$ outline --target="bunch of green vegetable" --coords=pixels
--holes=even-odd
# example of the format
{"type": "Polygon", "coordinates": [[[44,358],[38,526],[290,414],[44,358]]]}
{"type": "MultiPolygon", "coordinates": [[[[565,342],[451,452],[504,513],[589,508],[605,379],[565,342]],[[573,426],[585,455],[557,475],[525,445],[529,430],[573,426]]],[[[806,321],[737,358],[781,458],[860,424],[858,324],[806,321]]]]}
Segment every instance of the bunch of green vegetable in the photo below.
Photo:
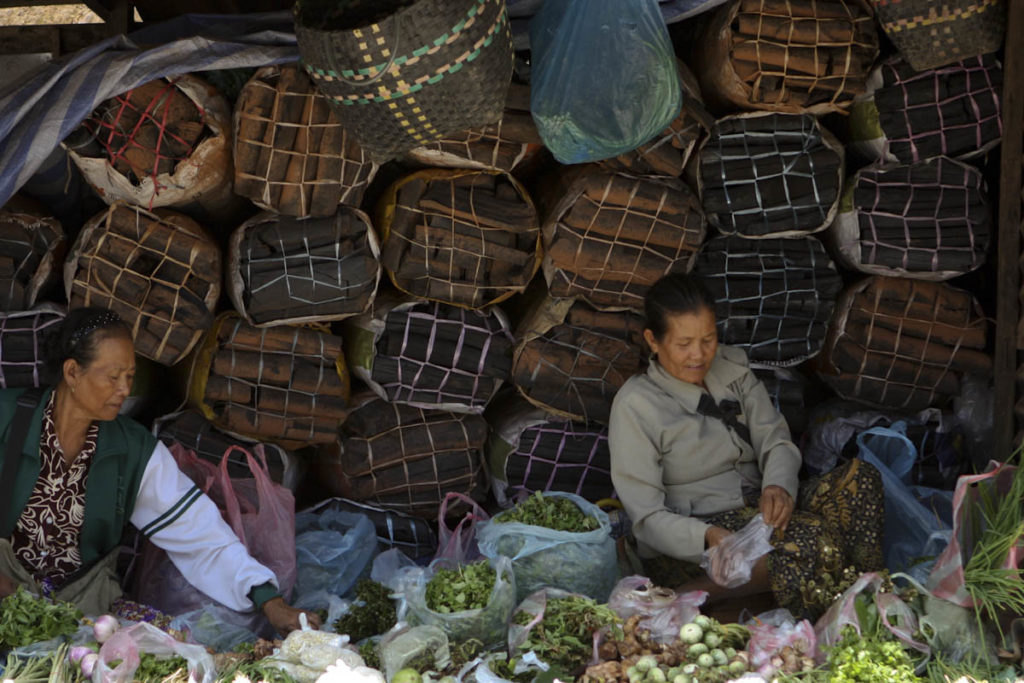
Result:
{"type": "Polygon", "coordinates": [[[0,681],[7,683],[76,683],[82,680],[81,674],[76,667],[71,665],[68,658],[69,645],[63,645],[47,654],[28,657],[13,654],[9,654],[4,664],[0,668],[0,681]]]}
{"type": "Polygon", "coordinates": [[[295,679],[285,671],[279,668],[262,664],[262,660],[248,660],[233,665],[225,669],[217,678],[217,683],[237,683],[241,680],[253,683],[297,683],[295,679]]]}
{"type": "MultiPolygon", "coordinates": [[[[149,652],[140,652],[139,657],[139,665],[135,672],[133,680],[145,683],[158,683],[164,681],[180,681],[184,682],[189,680],[188,663],[182,656],[159,657],[149,652]]],[[[113,661],[110,666],[114,666],[113,661]]]]}
{"type": "Polygon", "coordinates": [[[20,586],[15,593],[0,600],[0,651],[27,645],[75,633],[83,614],[73,604],[34,597],[20,586]]]}
{"type": "Polygon", "coordinates": [[[357,584],[355,592],[356,600],[345,614],[335,621],[334,627],[336,632],[349,635],[352,642],[357,642],[366,638],[386,632],[397,623],[397,615],[394,603],[390,597],[390,590],[382,584],[368,579],[361,579],[357,584]]]}
{"type": "MultiPolygon", "coordinates": [[[[621,619],[606,605],[599,605],[592,599],[574,596],[562,598],[554,598],[547,601],[541,620],[527,631],[525,640],[517,648],[522,651],[532,651],[544,662],[565,673],[572,674],[583,668],[592,656],[594,633],[606,627],[610,629],[613,638],[622,638],[621,619]]],[[[513,615],[513,623],[522,626],[528,626],[537,616],[522,609],[513,615]]]]}
{"type": "Polygon", "coordinates": [[[433,611],[445,614],[456,612],[483,608],[487,605],[497,578],[497,573],[485,559],[471,564],[451,569],[439,569],[427,584],[425,596],[427,607],[433,611]]]}
{"type": "Polygon", "coordinates": [[[494,518],[495,523],[508,523],[515,522],[562,531],[581,533],[597,529],[600,525],[598,519],[587,515],[572,501],[564,497],[544,496],[538,491],[510,510],[494,518]]]}
{"type": "Polygon", "coordinates": [[[827,679],[830,683],[876,683],[883,681],[890,683],[909,683],[921,680],[914,673],[914,662],[902,644],[894,639],[868,633],[858,634],[854,626],[846,625],[839,643],[828,649],[826,667],[829,671],[827,679]]]}

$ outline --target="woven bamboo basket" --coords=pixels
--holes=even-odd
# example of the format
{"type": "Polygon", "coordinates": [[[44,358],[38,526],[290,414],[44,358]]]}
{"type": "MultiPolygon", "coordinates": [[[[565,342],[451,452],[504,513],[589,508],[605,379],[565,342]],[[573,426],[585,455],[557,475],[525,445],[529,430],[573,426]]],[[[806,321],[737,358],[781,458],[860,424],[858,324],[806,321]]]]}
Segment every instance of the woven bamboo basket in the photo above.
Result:
{"type": "Polygon", "coordinates": [[[482,500],[487,485],[482,453],[487,434],[487,425],[482,416],[423,409],[403,404],[391,403],[375,397],[358,404],[344,424],[336,442],[320,448],[317,459],[322,483],[335,495],[434,520],[448,492],[456,492],[482,500]]]}
{"type": "Polygon", "coordinates": [[[496,307],[482,311],[469,310],[435,302],[412,301],[400,296],[385,296],[366,314],[346,321],[344,328],[348,363],[352,372],[382,398],[423,408],[480,414],[510,374],[513,343],[508,321],[503,312],[496,307]]]}
{"type": "Polygon", "coordinates": [[[221,429],[262,441],[271,441],[289,449],[335,441],[339,424],[347,416],[350,394],[349,377],[342,350],[342,340],[324,329],[290,326],[259,328],[250,325],[233,313],[225,313],[219,317],[189,360],[188,402],[221,429]]]}
{"type": "Polygon", "coordinates": [[[19,311],[0,311],[0,388],[38,387],[47,385],[57,378],[47,377],[45,346],[46,336],[57,328],[67,314],[63,307],[50,303],[40,303],[33,310],[19,311]]]}
{"type": "Polygon", "coordinates": [[[678,178],[639,176],[605,170],[595,165],[568,168],[546,191],[545,218],[542,229],[545,247],[543,271],[553,297],[578,297],[601,309],[642,309],[644,295],[652,284],[669,271],[688,271],[707,231],[697,196],[678,178]]]}
{"type": "Polygon", "coordinates": [[[614,493],[610,472],[610,456],[608,444],[608,427],[599,423],[576,422],[547,412],[511,394],[506,400],[496,400],[487,415],[491,429],[486,448],[486,454],[493,492],[498,503],[503,507],[511,506],[519,495],[542,491],[560,491],[573,493],[591,501],[612,497],[614,493]]]}
{"type": "Polygon", "coordinates": [[[811,115],[759,112],[726,117],[717,121],[699,152],[700,166],[698,185],[701,201],[707,220],[726,235],[736,234],[748,238],[799,237],[822,230],[832,221],[838,208],[844,173],[844,150],[838,140],[811,115]]]}
{"type": "Polygon", "coordinates": [[[799,438],[808,425],[808,413],[812,406],[808,396],[808,380],[795,369],[752,364],[751,368],[756,377],[763,383],[773,404],[786,420],[794,441],[799,442],[799,438]]]}
{"type": "Polygon", "coordinates": [[[1003,88],[1003,68],[995,55],[983,55],[918,73],[901,58],[891,58],[875,69],[869,79],[867,95],[855,101],[850,111],[849,128],[852,148],[870,160],[906,163],[913,163],[941,155],[960,160],[972,159],[983,156],[1000,142],[1002,134],[1001,99],[1003,88]]]}
{"type": "Polygon", "coordinates": [[[331,216],[299,219],[266,212],[256,215],[236,229],[230,240],[227,272],[228,292],[236,310],[249,322],[258,326],[334,321],[362,313],[368,309],[375,297],[380,277],[379,245],[368,216],[358,209],[342,206],[331,216]]]}
{"type": "Polygon", "coordinates": [[[354,0],[342,4],[329,0],[300,0],[295,4],[296,34],[304,67],[322,92],[330,98],[346,128],[374,160],[383,162],[444,136],[499,121],[513,68],[512,38],[503,0],[354,0]]]}
{"type": "Polygon", "coordinates": [[[339,204],[358,206],[377,169],[343,127],[328,99],[316,90],[311,80],[296,64],[260,68],[246,84],[239,95],[234,112],[234,184],[236,193],[249,199],[262,208],[290,216],[329,216],[335,213],[339,204]]]}
{"type": "Polygon", "coordinates": [[[411,150],[409,156],[414,160],[429,166],[480,169],[491,169],[510,172],[543,146],[530,112],[530,93],[529,86],[513,82],[510,86],[502,119],[496,123],[451,134],[439,140],[411,150]]]}
{"type": "Polygon", "coordinates": [[[532,304],[517,329],[512,375],[517,389],[529,402],[554,414],[583,422],[607,422],[615,393],[629,377],[643,369],[645,355],[642,334],[643,322],[641,316],[630,312],[601,312],[571,299],[540,298],[532,304]]]}
{"type": "Polygon", "coordinates": [[[712,108],[725,112],[737,108],[820,114],[844,110],[862,90],[879,50],[878,37],[872,12],[862,0],[732,0],[717,10],[703,36],[694,46],[694,69],[700,80],[703,94],[712,108]]]}
{"type": "Polygon", "coordinates": [[[375,224],[382,232],[382,263],[396,287],[409,295],[470,308],[478,308],[501,301],[525,289],[540,265],[540,229],[536,210],[524,187],[510,175],[486,171],[427,169],[404,177],[393,184],[379,201],[375,224]]]}
{"type": "Polygon", "coordinates": [[[438,547],[438,540],[432,524],[425,519],[382,507],[340,498],[329,498],[305,510],[319,515],[330,510],[366,515],[374,525],[380,550],[398,549],[408,557],[424,565],[433,559],[438,547]]]}
{"type": "Polygon", "coordinates": [[[33,307],[42,291],[56,280],[66,244],[63,230],[59,221],[30,203],[16,197],[0,209],[0,311],[28,310],[33,307]]]}
{"type": "Polygon", "coordinates": [[[64,265],[64,284],[70,307],[99,306],[111,308],[132,328],[136,353],[166,365],[175,364],[190,351],[213,321],[213,311],[219,299],[222,273],[220,249],[202,227],[187,216],[168,210],[149,211],[126,204],[115,204],[86,222],[79,234],[64,265]]]}
{"type": "Polygon", "coordinates": [[[839,261],[848,267],[865,273],[933,280],[946,280],[976,269],[983,264],[993,229],[984,178],[975,167],[943,157],[937,157],[911,165],[893,164],[864,168],[854,176],[843,200],[843,206],[828,234],[833,253],[839,261]]]}
{"type": "MultiPolygon", "coordinates": [[[[197,410],[188,409],[156,418],[153,423],[153,434],[169,447],[176,443],[194,452],[201,458],[218,465],[229,448],[237,446],[263,457],[267,465],[268,472],[274,481],[294,491],[300,482],[304,473],[304,463],[294,455],[277,444],[258,441],[219,430],[197,410]]],[[[242,479],[251,477],[251,471],[247,461],[241,453],[234,451],[228,456],[228,471],[231,478],[242,479]]]]}
{"type": "Polygon", "coordinates": [[[871,0],[883,30],[915,70],[921,71],[1002,49],[1009,3],[1004,0],[871,0]]]}
{"type": "Polygon", "coordinates": [[[820,242],[814,238],[749,240],[734,236],[714,238],[707,242],[698,258],[695,269],[717,300],[716,310],[719,338],[722,343],[744,348],[751,361],[774,366],[796,365],[817,354],[821,349],[836,299],[842,284],[840,276],[820,242]]]}
{"type": "Polygon", "coordinates": [[[230,108],[225,99],[203,80],[188,73],[171,79],[156,79],[103,102],[63,143],[73,161],[101,197],[108,203],[123,201],[150,209],[158,207],[199,208],[214,213],[232,203],[231,117],[230,108]]]}
{"type": "Polygon", "coordinates": [[[970,293],[942,283],[874,276],[853,285],[844,292],[837,306],[821,361],[820,375],[840,396],[886,409],[918,410],[944,403],[960,393],[963,373],[988,374],[992,368],[992,358],[985,352],[987,323],[980,306],[970,293]]]}

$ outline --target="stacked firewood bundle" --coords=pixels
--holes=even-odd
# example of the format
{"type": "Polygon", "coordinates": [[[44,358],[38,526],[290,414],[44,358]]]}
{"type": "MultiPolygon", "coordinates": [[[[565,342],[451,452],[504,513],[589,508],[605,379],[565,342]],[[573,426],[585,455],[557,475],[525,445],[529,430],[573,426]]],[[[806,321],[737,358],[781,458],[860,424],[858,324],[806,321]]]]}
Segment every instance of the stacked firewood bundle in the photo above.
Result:
{"type": "Polygon", "coordinates": [[[987,322],[979,304],[969,292],[941,283],[876,276],[864,280],[845,291],[838,304],[823,356],[822,376],[840,396],[891,409],[917,410],[942,403],[960,393],[962,373],[986,374],[992,370],[991,357],[985,353],[987,322]]]}
{"type": "Polygon", "coordinates": [[[972,166],[942,156],[909,165],[890,165],[866,167],[853,178],[852,210],[840,213],[830,231],[835,254],[848,267],[868,273],[936,280],[945,280],[978,268],[984,261],[991,233],[991,214],[985,193],[985,182],[980,172],[972,166]]]}
{"type": "Polygon", "coordinates": [[[487,486],[482,451],[487,435],[487,424],[481,416],[423,409],[403,404],[391,403],[375,397],[359,404],[344,423],[336,442],[320,449],[319,463],[322,482],[333,494],[428,518],[435,518],[447,493],[456,492],[479,498],[487,486]]]}
{"type": "Polygon", "coordinates": [[[562,491],[574,493],[592,501],[610,497],[615,493],[610,474],[610,456],[608,444],[608,427],[602,424],[573,421],[547,412],[516,397],[495,403],[488,415],[491,429],[486,451],[493,491],[500,506],[510,504],[519,494],[537,491],[562,491]]]}
{"type": "Polygon", "coordinates": [[[850,129],[854,147],[870,158],[909,164],[940,155],[962,160],[981,156],[998,144],[1002,137],[1001,98],[1003,87],[1003,68],[995,55],[983,55],[919,73],[901,58],[892,58],[880,65],[869,80],[869,96],[854,103],[851,109],[850,129]]]}
{"type": "Polygon", "coordinates": [[[254,439],[272,441],[289,448],[335,440],[338,426],[346,417],[350,390],[340,337],[311,328],[288,326],[256,328],[232,313],[220,316],[192,358],[189,383],[189,400],[219,427],[254,439]]]}
{"type": "Polygon", "coordinates": [[[63,309],[53,304],[43,303],[31,310],[10,312],[0,311],[0,388],[36,387],[46,385],[57,378],[47,377],[45,346],[45,338],[64,320],[65,314],[63,309]]]}
{"type": "Polygon", "coordinates": [[[504,299],[524,289],[539,266],[539,223],[533,203],[523,187],[510,175],[492,172],[429,169],[409,175],[395,183],[382,198],[377,225],[383,234],[382,261],[396,287],[409,294],[471,308],[478,308],[504,299]]]}
{"type": "Polygon", "coordinates": [[[57,261],[61,258],[64,245],[64,233],[58,220],[17,201],[11,201],[0,210],[0,311],[27,310],[33,306],[41,290],[54,280],[57,269],[57,261]]]}
{"type": "Polygon", "coordinates": [[[697,198],[681,180],[675,178],[635,176],[590,165],[571,169],[549,188],[554,199],[546,213],[543,229],[545,245],[544,272],[552,297],[581,297],[596,307],[641,309],[646,290],[665,273],[678,270],[689,270],[706,232],[704,218],[697,198]]]}
{"type": "Polygon", "coordinates": [[[347,135],[327,98],[317,91],[306,73],[295,64],[280,66],[269,66],[259,69],[242,89],[235,106],[234,180],[236,193],[249,199],[262,208],[291,216],[326,216],[334,214],[339,204],[358,206],[377,169],[351,136],[347,135]]]}
{"type": "Polygon", "coordinates": [[[176,443],[196,453],[199,457],[219,465],[223,457],[228,454],[227,468],[233,478],[251,478],[250,466],[242,454],[236,450],[227,453],[233,445],[263,456],[269,473],[274,481],[294,490],[298,484],[302,474],[300,462],[297,458],[277,444],[260,442],[226,434],[218,429],[197,410],[189,409],[156,418],[153,425],[153,434],[168,446],[176,443]]]}
{"type": "Polygon", "coordinates": [[[373,302],[380,276],[379,246],[368,217],[356,208],[341,206],[330,216],[299,219],[267,212],[260,213],[243,224],[233,233],[230,244],[228,269],[229,293],[236,309],[250,322],[258,325],[337,320],[361,313],[373,302]]]}
{"type": "Polygon", "coordinates": [[[842,145],[812,116],[807,114],[752,113],[726,117],[717,121],[701,148],[699,183],[701,202],[707,219],[723,233],[755,238],[801,236],[823,229],[830,223],[838,207],[843,179],[844,157],[842,145]]]}
{"type": "Polygon", "coordinates": [[[318,514],[331,510],[367,516],[374,525],[380,550],[398,549],[413,560],[427,562],[433,559],[438,547],[438,540],[432,524],[424,518],[410,515],[394,510],[341,498],[328,498],[305,511],[318,514]]]}
{"type": "Polygon", "coordinates": [[[570,299],[541,299],[535,302],[521,323],[516,335],[518,342],[514,355],[512,375],[516,387],[529,402],[556,414],[580,421],[607,422],[615,393],[629,377],[642,370],[644,354],[642,335],[643,322],[641,316],[628,312],[602,312],[570,299]]]}
{"type": "Polygon", "coordinates": [[[494,308],[485,311],[469,310],[437,302],[409,301],[390,297],[374,306],[373,311],[346,322],[346,346],[351,350],[347,359],[354,374],[365,381],[381,398],[425,408],[480,413],[510,374],[513,341],[508,322],[501,310],[494,308]]]}
{"type": "Polygon", "coordinates": [[[872,12],[866,3],[856,0],[732,0],[718,9],[694,50],[695,72],[699,75],[705,98],[724,109],[734,106],[781,111],[823,113],[843,109],[862,91],[878,51],[878,36],[872,12]]]}
{"type": "Polygon", "coordinates": [[[451,135],[410,151],[410,157],[430,166],[493,169],[510,172],[543,144],[530,113],[530,86],[511,82],[502,119],[496,123],[451,135]]]}
{"type": "Polygon", "coordinates": [[[754,365],[752,370],[757,378],[762,381],[774,405],[784,417],[795,440],[804,431],[808,422],[808,412],[810,408],[807,398],[808,383],[806,378],[789,368],[754,365]]]}
{"type": "Polygon", "coordinates": [[[86,223],[71,250],[64,267],[64,280],[69,307],[100,306],[111,308],[133,329],[136,353],[167,365],[174,364],[188,353],[213,321],[213,311],[219,298],[221,277],[221,254],[218,246],[199,224],[182,214],[166,210],[149,211],[124,204],[115,204],[86,223]]]}
{"type": "Polygon", "coordinates": [[[794,365],[815,355],[820,351],[835,301],[842,284],[838,272],[819,241],[815,238],[750,240],[734,236],[714,238],[707,242],[698,258],[695,268],[717,300],[716,310],[720,342],[746,349],[751,361],[774,365],[794,365]]]}

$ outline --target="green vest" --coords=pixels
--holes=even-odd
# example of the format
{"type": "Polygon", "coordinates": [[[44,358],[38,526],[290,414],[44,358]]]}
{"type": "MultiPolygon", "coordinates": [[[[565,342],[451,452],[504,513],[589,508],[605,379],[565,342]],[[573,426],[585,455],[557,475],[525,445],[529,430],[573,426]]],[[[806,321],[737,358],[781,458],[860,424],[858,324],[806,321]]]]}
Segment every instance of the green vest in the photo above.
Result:
{"type": "MultiPolygon", "coordinates": [[[[87,475],[84,519],[79,542],[83,568],[89,567],[117,547],[134,508],[142,476],[158,440],[132,419],[119,415],[114,421],[100,421],[96,450],[87,475]]],[[[41,465],[39,446],[44,409],[53,389],[47,389],[33,414],[25,442],[11,501],[0,501],[0,505],[7,504],[15,521],[26,505],[38,478],[41,465]]],[[[0,389],[0,468],[5,458],[9,431],[15,413],[17,398],[25,389],[0,389]]]]}

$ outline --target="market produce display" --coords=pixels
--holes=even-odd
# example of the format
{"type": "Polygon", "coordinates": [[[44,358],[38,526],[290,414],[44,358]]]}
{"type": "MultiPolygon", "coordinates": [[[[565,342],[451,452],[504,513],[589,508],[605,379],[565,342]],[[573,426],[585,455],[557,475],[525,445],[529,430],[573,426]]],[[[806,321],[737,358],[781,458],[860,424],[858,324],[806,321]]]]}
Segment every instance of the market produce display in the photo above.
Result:
{"type": "Polygon", "coordinates": [[[6,650],[75,633],[83,614],[71,603],[48,600],[34,596],[20,586],[16,592],[0,600],[0,651],[6,650]]]}

